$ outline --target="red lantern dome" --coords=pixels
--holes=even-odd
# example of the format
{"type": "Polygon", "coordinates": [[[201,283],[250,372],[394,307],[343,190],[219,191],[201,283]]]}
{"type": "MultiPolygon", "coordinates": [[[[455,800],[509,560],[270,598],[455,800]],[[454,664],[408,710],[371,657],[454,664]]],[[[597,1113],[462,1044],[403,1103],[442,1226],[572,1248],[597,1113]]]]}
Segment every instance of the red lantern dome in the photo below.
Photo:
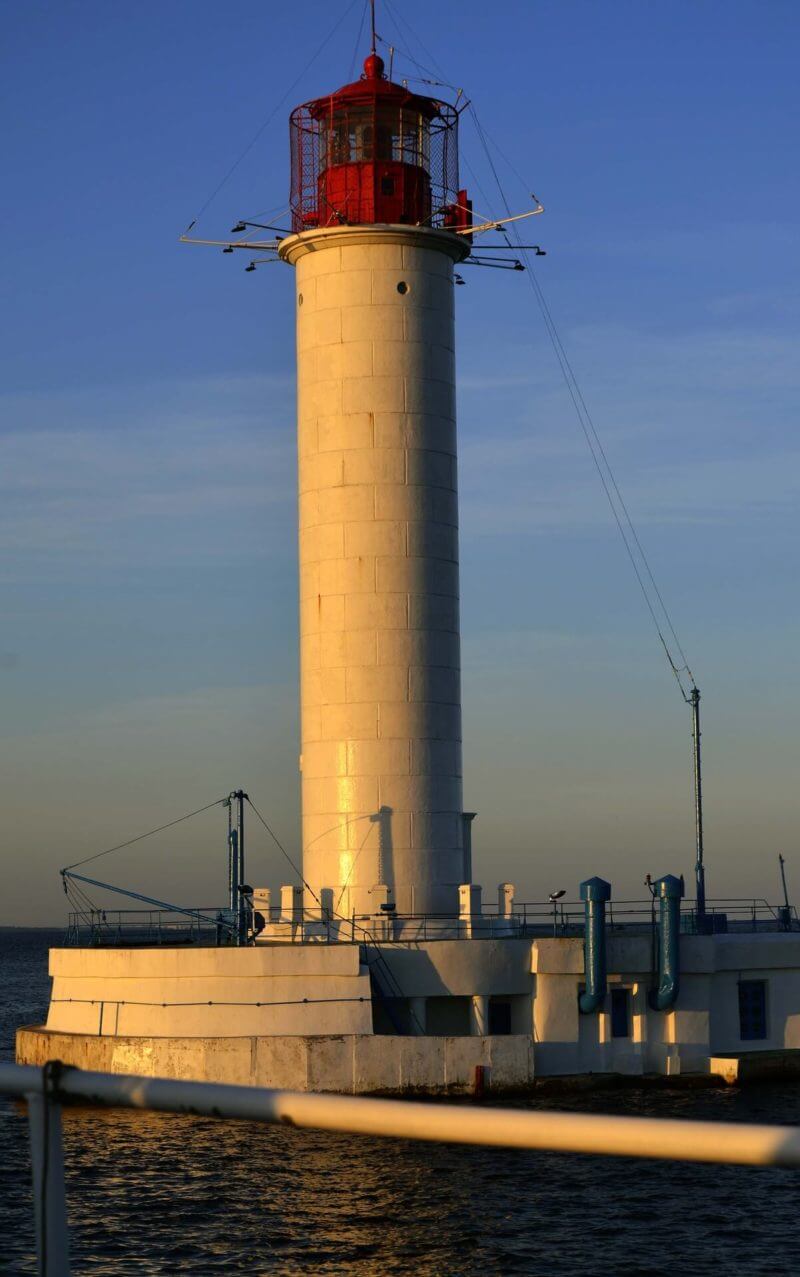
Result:
{"type": "Polygon", "coordinates": [[[340,224],[398,224],[453,227],[467,226],[469,220],[467,194],[458,189],[458,113],[452,105],[416,94],[386,78],[383,59],[373,50],[365,61],[363,78],[325,97],[304,104],[293,111],[290,122],[292,160],[291,207],[294,231],[340,224]]]}

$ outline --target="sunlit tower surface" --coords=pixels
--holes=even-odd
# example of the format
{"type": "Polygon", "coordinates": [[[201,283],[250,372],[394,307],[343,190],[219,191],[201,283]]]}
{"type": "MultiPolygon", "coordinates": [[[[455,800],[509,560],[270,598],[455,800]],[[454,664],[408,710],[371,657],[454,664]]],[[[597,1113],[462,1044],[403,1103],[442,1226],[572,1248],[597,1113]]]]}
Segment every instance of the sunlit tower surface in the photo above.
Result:
{"type": "Polygon", "coordinates": [[[302,816],[305,908],[346,917],[394,904],[399,913],[456,913],[459,886],[472,881],[462,795],[454,291],[454,265],[469,255],[470,208],[458,179],[457,111],[389,80],[373,45],[360,80],[299,107],[291,115],[291,236],[280,243],[280,256],[296,268],[298,416],[302,816]]]}

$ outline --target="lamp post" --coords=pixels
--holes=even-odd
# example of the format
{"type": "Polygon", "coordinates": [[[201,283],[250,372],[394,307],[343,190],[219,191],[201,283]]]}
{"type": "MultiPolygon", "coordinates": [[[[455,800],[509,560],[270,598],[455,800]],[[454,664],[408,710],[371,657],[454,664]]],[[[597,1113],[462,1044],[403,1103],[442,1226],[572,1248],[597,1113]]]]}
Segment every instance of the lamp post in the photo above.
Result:
{"type": "Polygon", "coordinates": [[[565,889],[560,889],[550,893],[548,900],[553,906],[553,936],[556,937],[558,933],[558,902],[565,894],[565,889]]]}

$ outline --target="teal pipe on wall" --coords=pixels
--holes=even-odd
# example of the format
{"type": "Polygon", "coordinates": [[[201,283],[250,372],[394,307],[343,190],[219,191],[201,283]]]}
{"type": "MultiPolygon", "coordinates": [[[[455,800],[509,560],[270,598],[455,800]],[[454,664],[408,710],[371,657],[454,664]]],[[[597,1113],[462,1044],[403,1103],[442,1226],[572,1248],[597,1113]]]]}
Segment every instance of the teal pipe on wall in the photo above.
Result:
{"type": "Polygon", "coordinates": [[[651,991],[649,1000],[652,1008],[661,1011],[668,1010],[674,1006],[678,998],[680,986],[680,901],[684,894],[683,880],[672,875],[666,875],[654,884],[655,893],[659,901],[658,946],[658,987],[651,991]]]}
{"type": "Polygon", "coordinates": [[[605,998],[607,990],[607,972],[605,918],[605,905],[611,896],[611,885],[600,877],[594,877],[580,884],[580,895],[585,904],[584,950],[585,990],[579,996],[579,1009],[582,1014],[592,1014],[599,1009],[605,998]]]}

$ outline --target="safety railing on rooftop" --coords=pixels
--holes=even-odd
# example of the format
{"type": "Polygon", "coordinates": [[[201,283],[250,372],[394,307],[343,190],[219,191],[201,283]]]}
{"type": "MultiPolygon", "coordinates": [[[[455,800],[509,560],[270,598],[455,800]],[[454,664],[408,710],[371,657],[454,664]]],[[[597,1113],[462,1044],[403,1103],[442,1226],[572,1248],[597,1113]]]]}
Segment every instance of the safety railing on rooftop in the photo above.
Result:
{"type": "MultiPolygon", "coordinates": [[[[109,946],[142,946],[190,944],[218,944],[218,929],[211,920],[207,922],[191,914],[184,916],[172,911],[152,909],[124,910],[88,909],[69,913],[65,943],[72,946],[98,947],[109,946]]],[[[207,915],[212,919],[220,912],[217,908],[210,909],[198,908],[191,912],[207,915]]]]}
{"type": "Polygon", "coordinates": [[[534,1111],[321,1094],[88,1072],[51,1063],[42,1068],[0,1063],[0,1093],[27,1102],[30,1136],[38,1271],[42,1277],[69,1277],[70,1267],[62,1133],[62,1106],[66,1103],[139,1109],[259,1122],[369,1136],[558,1152],[760,1166],[800,1167],[800,1130],[795,1127],[534,1111]]]}
{"type": "MultiPolygon", "coordinates": [[[[583,937],[584,911],[583,902],[514,902],[511,912],[503,914],[496,904],[488,904],[472,915],[382,912],[375,914],[330,915],[318,909],[282,915],[278,906],[272,909],[260,943],[403,942],[466,938],[477,939],[557,937],[583,937]]],[[[229,943],[229,931],[212,920],[226,912],[218,907],[195,907],[190,916],[154,909],[128,910],[96,909],[70,913],[66,944],[84,947],[182,945],[216,946],[229,943]]],[[[794,906],[777,906],[758,898],[733,898],[707,901],[705,921],[699,919],[694,901],[683,901],[680,928],[684,934],[708,934],[780,931],[800,931],[800,921],[794,906]]],[[[654,923],[654,900],[610,900],[605,921],[609,933],[647,934],[654,923]]]]}

